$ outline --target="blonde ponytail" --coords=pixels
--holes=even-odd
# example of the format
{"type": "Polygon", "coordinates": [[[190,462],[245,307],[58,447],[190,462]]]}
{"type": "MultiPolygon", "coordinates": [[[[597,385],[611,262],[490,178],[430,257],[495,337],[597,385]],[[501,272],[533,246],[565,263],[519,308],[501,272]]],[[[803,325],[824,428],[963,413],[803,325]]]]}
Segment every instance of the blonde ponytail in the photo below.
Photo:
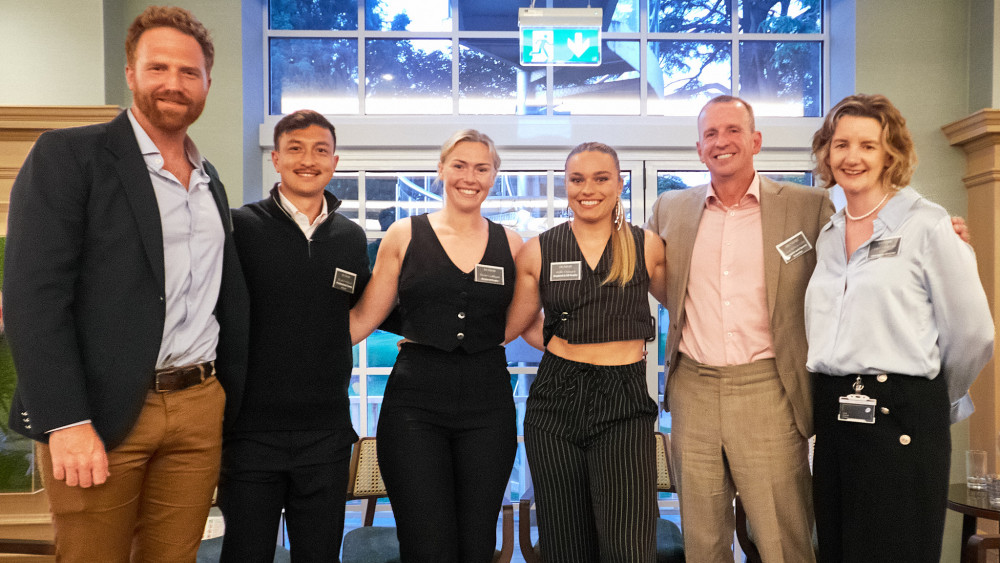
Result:
{"type": "Polygon", "coordinates": [[[637,259],[636,246],[631,228],[625,219],[620,198],[617,205],[621,212],[621,221],[616,228],[612,229],[611,241],[612,251],[612,263],[607,277],[602,283],[606,285],[614,283],[623,286],[633,278],[637,259]]]}

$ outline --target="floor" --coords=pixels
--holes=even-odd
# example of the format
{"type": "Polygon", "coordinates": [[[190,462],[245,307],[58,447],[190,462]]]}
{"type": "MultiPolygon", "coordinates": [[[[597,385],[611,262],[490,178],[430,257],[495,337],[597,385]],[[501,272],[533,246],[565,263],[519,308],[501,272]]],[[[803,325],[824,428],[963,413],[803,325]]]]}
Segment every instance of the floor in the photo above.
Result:
{"type": "MultiPolygon", "coordinates": [[[[362,514],[360,505],[355,506],[349,506],[345,516],[345,533],[362,525],[362,514]]],[[[374,526],[395,526],[391,510],[387,503],[384,507],[380,505],[375,515],[374,526]]],[[[515,505],[514,518],[514,549],[511,563],[526,563],[521,554],[518,533],[518,511],[515,505]]],[[[665,503],[661,501],[661,517],[673,521],[680,526],[680,518],[675,502],[668,501],[665,503]]],[[[734,537],[734,563],[743,563],[744,555],[734,537]]],[[[501,545],[502,537],[502,531],[500,522],[498,520],[497,533],[497,545],[501,545]]],[[[221,515],[213,507],[213,514],[219,521],[214,525],[221,528],[221,515]]],[[[532,541],[537,541],[537,528],[532,527],[532,541]]],[[[283,536],[284,545],[288,545],[287,534],[283,536]]],[[[221,529],[214,531],[221,535],[221,529]]],[[[214,519],[210,517],[210,527],[214,519]]]]}
{"type": "MultiPolygon", "coordinates": [[[[514,550],[511,563],[526,563],[521,553],[518,532],[519,520],[517,508],[515,504],[514,517],[514,550]]],[[[378,526],[395,526],[391,511],[388,506],[379,505],[373,525],[378,526]]],[[[349,508],[345,518],[345,532],[362,525],[362,514],[359,507],[353,511],[349,508]]],[[[679,525],[680,517],[675,503],[668,502],[661,509],[661,517],[673,521],[679,525]]],[[[497,546],[502,543],[502,528],[498,520],[497,533],[497,546]]],[[[734,561],[738,563],[743,561],[742,552],[734,555],[734,561]]],[[[537,541],[537,528],[532,526],[532,541],[537,541]]]]}

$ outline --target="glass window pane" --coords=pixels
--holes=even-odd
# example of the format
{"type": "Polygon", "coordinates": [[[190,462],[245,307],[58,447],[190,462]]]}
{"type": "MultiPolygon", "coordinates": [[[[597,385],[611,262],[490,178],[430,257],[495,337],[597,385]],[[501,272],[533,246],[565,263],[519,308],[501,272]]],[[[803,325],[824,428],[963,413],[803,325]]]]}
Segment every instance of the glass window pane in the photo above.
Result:
{"type": "MultiPolygon", "coordinates": [[[[365,179],[367,206],[381,209],[393,208],[393,220],[440,209],[443,201],[442,184],[436,179],[436,173],[429,172],[399,173],[376,173],[368,172],[365,179]]],[[[382,227],[371,225],[369,216],[367,230],[376,230],[382,227]]]]}
{"type": "Polygon", "coordinates": [[[337,210],[337,212],[358,223],[358,212],[359,208],[358,195],[358,182],[357,173],[336,173],[326,187],[327,190],[334,194],[337,198],[341,200],[341,205],[337,210]]]}
{"type": "Polygon", "coordinates": [[[495,2],[480,0],[458,0],[459,31],[509,31],[518,29],[518,10],[510,8],[509,4],[502,2],[495,2]]]}
{"type": "Polygon", "coordinates": [[[525,413],[526,399],[529,394],[531,386],[536,376],[536,373],[521,373],[515,374],[513,389],[513,394],[516,412],[517,435],[523,435],[524,431],[523,423],[525,413]]]}
{"type": "MultiPolygon", "coordinates": [[[[368,367],[391,367],[394,365],[398,352],[397,344],[401,337],[393,333],[387,332],[380,330],[376,330],[366,339],[367,351],[368,367]]],[[[372,382],[370,378],[368,392],[369,396],[374,395],[382,395],[382,391],[374,392],[371,386],[372,382]]],[[[384,386],[384,380],[382,384],[384,386]]]]}
{"type": "Polygon", "coordinates": [[[270,102],[270,115],[287,114],[299,109],[312,109],[325,114],[357,114],[359,110],[358,87],[358,60],[357,41],[344,39],[269,38],[270,102]]]}
{"type": "MultiPolygon", "coordinates": [[[[531,490],[531,482],[526,455],[523,443],[518,443],[516,453],[515,459],[509,484],[510,496],[510,502],[517,504],[522,497],[532,497],[531,490]]],[[[532,539],[537,541],[537,538],[532,539]]]]}
{"type": "Polygon", "coordinates": [[[360,403],[360,377],[357,373],[353,373],[351,378],[348,392],[352,425],[356,433],[362,436],[361,427],[361,415],[362,411],[360,403]]]}
{"type": "Polygon", "coordinates": [[[716,0],[689,0],[681,3],[676,0],[648,0],[649,28],[650,32],[679,33],[690,32],[727,33],[731,31],[731,9],[729,0],[722,1],[716,0]]]}
{"type": "Polygon", "coordinates": [[[411,114],[416,115],[452,113],[451,74],[451,40],[367,40],[366,45],[366,114],[411,114]]]}
{"type": "MultiPolygon", "coordinates": [[[[608,5],[613,3],[615,7],[610,20],[610,25],[604,26],[604,31],[615,32],[639,32],[639,8],[641,0],[617,0],[614,2],[609,2],[605,3],[604,10],[608,10],[608,5]]],[[[605,21],[608,21],[607,16],[605,13],[605,21]]]]}
{"type": "MultiPolygon", "coordinates": [[[[378,428],[378,416],[382,409],[382,397],[373,397],[368,394],[368,408],[366,414],[368,418],[368,436],[375,436],[375,429],[378,428]]],[[[371,380],[374,377],[381,377],[385,378],[390,377],[387,375],[380,376],[368,376],[369,380],[368,386],[370,390],[371,380]]],[[[382,387],[384,388],[385,384],[383,383],[382,387]]]]}
{"type": "Polygon", "coordinates": [[[822,27],[822,0],[739,0],[739,14],[740,32],[749,33],[821,33],[822,27]]]}
{"type": "Polygon", "coordinates": [[[547,174],[538,172],[500,172],[487,200],[482,205],[482,214],[493,221],[520,232],[541,232],[548,228],[547,174]]]}
{"type": "Polygon", "coordinates": [[[450,31],[452,27],[450,4],[449,0],[369,0],[366,4],[366,29],[386,31],[450,31]]]}
{"type": "MultiPolygon", "coordinates": [[[[542,355],[541,351],[531,346],[520,337],[505,345],[505,349],[508,367],[537,367],[541,359],[542,355]]],[[[517,374],[512,374],[514,381],[514,388],[517,389],[517,384],[520,380],[517,374]]]]}
{"type": "Polygon", "coordinates": [[[765,176],[775,181],[782,182],[792,182],[803,185],[809,186],[813,186],[813,176],[812,172],[774,172],[762,171],[761,173],[765,176]]]}
{"type": "Polygon", "coordinates": [[[657,172],[657,196],[666,191],[684,189],[701,185],[706,184],[711,180],[707,171],[665,171],[661,170],[657,172]]]}
{"type": "Polygon", "coordinates": [[[577,115],[639,115],[639,76],[640,60],[639,41],[603,41],[602,62],[599,66],[554,67],[554,113],[577,115]]]}
{"type": "Polygon", "coordinates": [[[698,115],[704,103],[715,96],[732,93],[731,42],[724,41],[704,42],[674,41],[649,41],[647,58],[651,61],[657,61],[661,73],[649,75],[649,90],[647,100],[647,113],[651,115],[698,115]]]}
{"type": "Polygon", "coordinates": [[[811,42],[740,41],[740,95],[753,104],[756,116],[818,117],[822,115],[821,81],[822,63],[822,42],[811,42]]]}
{"type": "MultiPolygon", "coordinates": [[[[657,196],[666,191],[689,188],[706,184],[711,180],[708,171],[670,171],[658,170],[657,175],[657,196]]],[[[775,181],[782,182],[792,182],[809,186],[813,185],[813,172],[789,171],[760,171],[761,174],[775,181]]]]}
{"type": "Polygon", "coordinates": [[[529,96],[528,82],[524,79],[519,89],[518,73],[531,71],[519,68],[518,40],[508,39],[472,39],[460,41],[459,74],[459,113],[468,114],[477,114],[510,115],[527,113],[524,106],[529,98],[534,98],[537,94],[529,96]]]}
{"type": "Polygon", "coordinates": [[[568,205],[568,201],[565,180],[565,176],[563,172],[556,172],[553,176],[553,206],[554,210],[553,217],[553,226],[557,225],[570,219],[571,215],[568,205]]]}
{"type": "Polygon", "coordinates": [[[329,0],[321,2],[314,0],[269,0],[269,29],[290,30],[350,30],[357,29],[357,15],[358,11],[357,0],[329,0]]]}

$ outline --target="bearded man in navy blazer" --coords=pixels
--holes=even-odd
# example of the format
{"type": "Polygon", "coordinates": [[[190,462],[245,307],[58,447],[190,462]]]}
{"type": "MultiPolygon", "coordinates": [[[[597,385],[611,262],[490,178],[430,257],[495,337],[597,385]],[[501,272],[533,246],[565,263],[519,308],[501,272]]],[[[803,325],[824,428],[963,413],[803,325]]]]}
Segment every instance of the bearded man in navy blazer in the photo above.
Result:
{"type": "Polygon", "coordinates": [[[5,262],[5,321],[18,376],[10,422],[13,429],[38,441],[38,458],[54,519],[57,557],[65,561],[194,561],[219,471],[223,418],[235,420],[245,375],[247,346],[247,293],[232,237],[228,200],[214,168],[203,159],[186,132],[204,108],[215,50],[205,27],[188,12],[178,8],[150,7],[131,24],[126,41],[126,78],[134,99],[132,107],[107,124],[43,133],[25,162],[12,188],[5,262]]]}

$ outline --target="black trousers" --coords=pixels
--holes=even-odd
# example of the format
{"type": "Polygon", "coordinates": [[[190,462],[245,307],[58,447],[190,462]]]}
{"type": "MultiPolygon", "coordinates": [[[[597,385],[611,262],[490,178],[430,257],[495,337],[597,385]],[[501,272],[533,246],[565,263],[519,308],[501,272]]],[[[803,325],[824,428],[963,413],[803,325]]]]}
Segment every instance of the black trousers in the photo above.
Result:
{"type": "Polygon", "coordinates": [[[541,554],[545,563],[653,563],[656,555],[656,470],[654,428],[657,406],[646,390],[644,362],[621,366],[601,366],[569,361],[546,352],[529,393],[525,419],[525,446],[534,486],[541,554]]]}
{"type": "Polygon", "coordinates": [[[516,426],[512,390],[503,349],[498,347],[478,354],[440,351],[429,347],[409,343],[403,345],[388,382],[378,422],[377,437],[379,463],[396,522],[402,563],[490,563],[495,550],[497,519],[516,453],[516,426]]]}
{"type": "Polygon", "coordinates": [[[322,439],[315,433],[282,432],[270,437],[278,440],[227,439],[218,489],[218,504],[224,515],[226,525],[220,562],[225,563],[246,563],[269,562],[274,558],[280,515],[284,507],[292,560],[297,563],[308,562],[325,563],[338,562],[344,526],[346,496],[351,446],[335,448],[330,441],[342,441],[328,434],[322,439]]]}
{"type": "Polygon", "coordinates": [[[874,375],[861,376],[864,387],[861,393],[877,400],[875,424],[838,421],[839,397],[854,393],[851,387],[857,376],[814,375],[814,418],[816,435],[813,484],[820,562],[852,563],[897,561],[937,563],[940,558],[947,500],[951,447],[949,418],[950,408],[945,380],[941,377],[931,379],[892,374],[879,378],[874,375]]]}

